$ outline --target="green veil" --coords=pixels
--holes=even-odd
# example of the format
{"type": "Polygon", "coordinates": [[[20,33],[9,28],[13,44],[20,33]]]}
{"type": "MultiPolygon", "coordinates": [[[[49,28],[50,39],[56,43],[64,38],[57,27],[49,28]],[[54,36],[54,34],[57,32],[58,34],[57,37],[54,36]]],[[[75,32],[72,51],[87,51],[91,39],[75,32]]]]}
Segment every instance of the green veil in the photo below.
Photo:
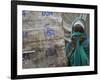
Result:
{"type": "MultiPolygon", "coordinates": [[[[78,39],[76,42],[76,47],[73,52],[73,54],[72,52],[69,58],[70,67],[71,66],[84,66],[89,64],[88,58],[86,53],[82,45],[78,39]]],[[[82,35],[82,33],[76,33],[78,32],[74,33],[72,34],[74,35],[82,35]]]]}

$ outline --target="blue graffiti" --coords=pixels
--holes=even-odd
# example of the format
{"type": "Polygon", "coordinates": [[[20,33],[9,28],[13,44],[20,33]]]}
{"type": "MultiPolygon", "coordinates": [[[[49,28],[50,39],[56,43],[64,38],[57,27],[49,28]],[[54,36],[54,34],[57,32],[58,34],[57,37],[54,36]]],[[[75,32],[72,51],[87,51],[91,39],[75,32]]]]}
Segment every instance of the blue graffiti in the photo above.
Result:
{"type": "Polygon", "coordinates": [[[48,27],[47,28],[45,32],[45,36],[50,36],[55,35],[55,31],[52,29],[48,27]]]}
{"type": "Polygon", "coordinates": [[[24,11],[22,11],[22,15],[25,16],[26,16],[26,12],[24,11]]]}
{"type": "Polygon", "coordinates": [[[42,12],[42,16],[48,16],[53,15],[53,12],[44,12],[46,11],[42,12]]]}
{"type": "Polygon", "coordinates": [[[26,38],[28,33],[29,32],[22,32],[23,36],[23,38],[26,38]]]}

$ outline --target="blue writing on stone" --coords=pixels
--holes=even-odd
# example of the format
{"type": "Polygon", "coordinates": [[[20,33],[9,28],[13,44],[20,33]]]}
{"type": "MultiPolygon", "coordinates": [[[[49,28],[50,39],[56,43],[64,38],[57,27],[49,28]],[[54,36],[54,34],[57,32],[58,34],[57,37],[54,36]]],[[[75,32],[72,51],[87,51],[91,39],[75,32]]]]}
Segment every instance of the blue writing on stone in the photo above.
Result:
{"type": "Polygon", "coordinates": [[[53,15],[53,12],[42,12],[42,16],[48,16],[53,15]]]}
{"type": "Polygon", "coordinates": [[[45,36],[50,36],[55,35],[55,31],[53,29],[49,28],[47,28],[45,32],[45,36]]]}
{"type": "Polygon", "coordinates": [[[23,32],[23,38],[26,38],[28,33],[29,32],[23,32]]]}
{"type": "Polygon", "coordinates": [[[22,15],[25,16],[26,16],[26,15],[25,11],[22,11],[22,15]]]}

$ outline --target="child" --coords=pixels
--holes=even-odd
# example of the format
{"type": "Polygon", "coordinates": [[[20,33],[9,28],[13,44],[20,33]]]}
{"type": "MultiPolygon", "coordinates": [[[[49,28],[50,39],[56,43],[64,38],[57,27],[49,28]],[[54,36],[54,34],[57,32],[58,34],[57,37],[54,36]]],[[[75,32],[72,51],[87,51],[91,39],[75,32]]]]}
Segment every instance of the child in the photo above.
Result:
{"type": "Polygon", "coordinates": [[[65,48],[66,55],[68,59],[68,62],[69,66],[84,66],[89,64],[89,55],[88,57],[89,53],[89,40],[85,32],[84,27],[85,27],[84,20],[79,20],[75,22],[72,27],[72,31],[71,42],[67,43],[66,47],[65,48]]]}

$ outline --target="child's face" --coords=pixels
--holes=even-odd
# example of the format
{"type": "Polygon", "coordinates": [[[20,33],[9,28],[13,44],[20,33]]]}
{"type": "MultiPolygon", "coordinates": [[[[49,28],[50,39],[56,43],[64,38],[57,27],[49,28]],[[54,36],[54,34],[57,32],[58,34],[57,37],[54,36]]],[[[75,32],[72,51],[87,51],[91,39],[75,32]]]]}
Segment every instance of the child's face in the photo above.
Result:
{"type": "MultiPolygon", "coordinates": [[[[74,45],[75,46],[78,39],[81,43],[83,40],[83,36],[81,35],[74,35],[73,37],[72,35],[72,39],[71,37],[72,42],[74,45]]],[[[73,28],[73,32],[77,32],[84,33],[84,30],[82,26],[78,24],[74,26],[76,27],[73,28]]]]}
{"type": "Polygon", "coordinates": [[[84,33],[84,31],[83,27],[79,24],[78,24],[74,26],[73,29],[74,32],[79,32],[84,33]]]}

